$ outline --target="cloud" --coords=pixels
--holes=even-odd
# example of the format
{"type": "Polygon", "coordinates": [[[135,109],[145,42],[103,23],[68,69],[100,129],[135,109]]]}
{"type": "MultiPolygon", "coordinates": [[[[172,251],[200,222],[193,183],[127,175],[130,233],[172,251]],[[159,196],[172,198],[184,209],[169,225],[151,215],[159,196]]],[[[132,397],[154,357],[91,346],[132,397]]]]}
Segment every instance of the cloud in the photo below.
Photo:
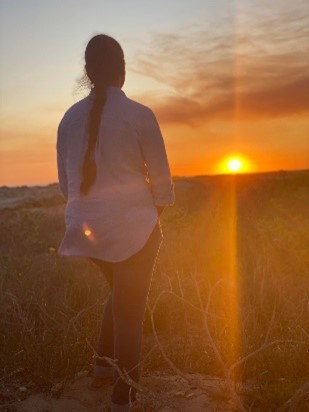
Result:
{"type": "Polygon", "coordinates": [[[149,77],[166,86],[167,93],[158,95],[154,93],[135,97],[151,106],[162,123],[184,123],[195,127],[207,120],[223,119],[228,120],[259,120],[291,116],[302,116],[309,113],[309,71],[308,67],[309,43],[309,16],[304,7],[305,3],[300,2],[293,10],[284,10],[250,22],[242,17],[243,24],[235,25],[231,32],[220,32],[202,28],[189,31],[184,34],[158,34],[153,38],[146,52],[139,52],[139,57],[135,60],[134,71],[149,77]]]}

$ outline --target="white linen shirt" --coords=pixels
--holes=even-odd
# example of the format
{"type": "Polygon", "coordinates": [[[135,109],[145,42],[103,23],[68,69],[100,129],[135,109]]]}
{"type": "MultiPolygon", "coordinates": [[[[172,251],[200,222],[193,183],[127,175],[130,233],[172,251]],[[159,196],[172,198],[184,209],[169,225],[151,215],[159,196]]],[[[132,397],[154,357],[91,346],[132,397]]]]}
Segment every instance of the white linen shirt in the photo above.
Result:
{"type": "Polygon", "coordinates": [[[97,176],[87,195],[80,195],[80,188],[84,155],[87,145],[87,122],[96,90],[91,90],[88,96],[71,106],[65,113],[58,126],[57,141],[57,156],[58,174],[60,190],[67,201],[65,212],[66,231],[58,250],[59,255],[92,257],[112,262],[116,262],[126,259],[141,249],[148,239],[157,222],[159,222],[156,206],[168,206],[174,204],[175,194],[164,142],[157,120],[151,109],[128,98],[122,90],[114,86],[108,86],[106,100],[100,122],[98,138],[94,153],[97,169],[97,176]]]}

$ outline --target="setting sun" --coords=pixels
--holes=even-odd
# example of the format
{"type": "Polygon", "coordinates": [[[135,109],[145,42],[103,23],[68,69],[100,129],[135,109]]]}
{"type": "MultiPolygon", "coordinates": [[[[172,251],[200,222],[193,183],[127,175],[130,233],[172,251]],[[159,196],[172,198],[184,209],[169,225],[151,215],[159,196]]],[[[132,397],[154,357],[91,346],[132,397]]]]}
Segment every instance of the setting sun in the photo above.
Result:
{"type": "Polygon", "coordinates": [[[252,162],[247,158],[243,155],[236,153],[232,154],[230,154],[223,158],[217,165],[215,171],[217,173],[231,174],[242,173],[248,173],[253,171],[254,169],[252,162]]]}
{"type": "Polygon", "coordinates": [[[236,173],[240,171],[243,167],[243,165],[241,159],[237,158],[232,158],[228,161],[227,166],[227,167],[231,172],[236,173]]]}

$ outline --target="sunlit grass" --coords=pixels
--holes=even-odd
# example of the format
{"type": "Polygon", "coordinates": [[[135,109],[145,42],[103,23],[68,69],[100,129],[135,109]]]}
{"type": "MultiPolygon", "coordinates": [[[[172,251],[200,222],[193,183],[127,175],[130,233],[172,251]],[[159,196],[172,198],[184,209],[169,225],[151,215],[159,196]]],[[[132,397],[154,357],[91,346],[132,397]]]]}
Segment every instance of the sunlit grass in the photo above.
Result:
{"type": "MultiPolygon", "coordinates": [[[[206,307],[210,335],[227,366],[266,343],[276,341],[298,341],[290,344],[276,344],[234,370],[238,382],[254,382],[250,390],[250,402],[260,402],[260,410],[273,410],[290,397],[308,376],[308,364],[304,361],[308,353],[307,336],[308,245],[309,221],[306,205],[308,201],[308,179],[306,175],[286,174],[255,178],[233,174],[222,178],[205,178],[205,186],[198,184],[177,186],[175,206],[166,210],[161,218],[165,239],[160,253],[149,296],[150,308],[163,290],[176,294],[182,299],[169,295],[162,298],[154,314],[155,325],[166,353],[174,364],[182,371],[222,376],[222,371],[203,328],[202,319],[197,307],[206,307]],[[210,290],[212,295],[208,303],[210,290]]],[[[64,380],[90,365],[92,353],[89,343],[95,346],[102,314],[102,307],[108,291],[107,284],[96,268],[82,259],[74,261],[60,258],[54,253],[64,233],[63,209],[23,209],[2,213],[1,232],[6,234],[1,240],[1,290],[2,312],[0,333],[4,336],[0,364],[4,376],[20,368],[25,370],[25,381],[31,380],[42,389],[52,387],[54,383],[64,380]]],[[[165,371],[168,367],[159,350],[154,348],[155,342],[148,313],[146,313],[144,354],[153,349],[151,356],[145,357],[144,372],[165,371]]]]}

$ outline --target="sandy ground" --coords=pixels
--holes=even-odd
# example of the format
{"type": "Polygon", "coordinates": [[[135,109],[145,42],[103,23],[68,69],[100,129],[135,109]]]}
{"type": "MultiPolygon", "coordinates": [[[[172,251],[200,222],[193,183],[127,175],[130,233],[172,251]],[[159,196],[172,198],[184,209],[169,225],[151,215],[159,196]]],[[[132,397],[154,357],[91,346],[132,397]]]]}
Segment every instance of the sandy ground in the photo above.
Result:
{"type": "MultiPolygon", "coordinates": [[[[221,384],[219,380],[200,375],[186,375],[190,379],[190,383],[186,380],[177,376],[152,376],[144,377],[141,383],[143,387],[150,391],[143,401],[134,406],[133,411],[157,412],[227,412],[231,410],[224,396],[224,391],[220,390],[221,384]]],[[[111,386],[106,386],[96,390],[89,389],[89,385],[91,381],[91,377],[87,377],[86,372],[75,379],[73,383],[68,384],[60,396],[49,394],[32,394],[24,399],[16,402],[7,404],[0,407],[0,412],[107,412],[110,398],[111,386]]]]}

